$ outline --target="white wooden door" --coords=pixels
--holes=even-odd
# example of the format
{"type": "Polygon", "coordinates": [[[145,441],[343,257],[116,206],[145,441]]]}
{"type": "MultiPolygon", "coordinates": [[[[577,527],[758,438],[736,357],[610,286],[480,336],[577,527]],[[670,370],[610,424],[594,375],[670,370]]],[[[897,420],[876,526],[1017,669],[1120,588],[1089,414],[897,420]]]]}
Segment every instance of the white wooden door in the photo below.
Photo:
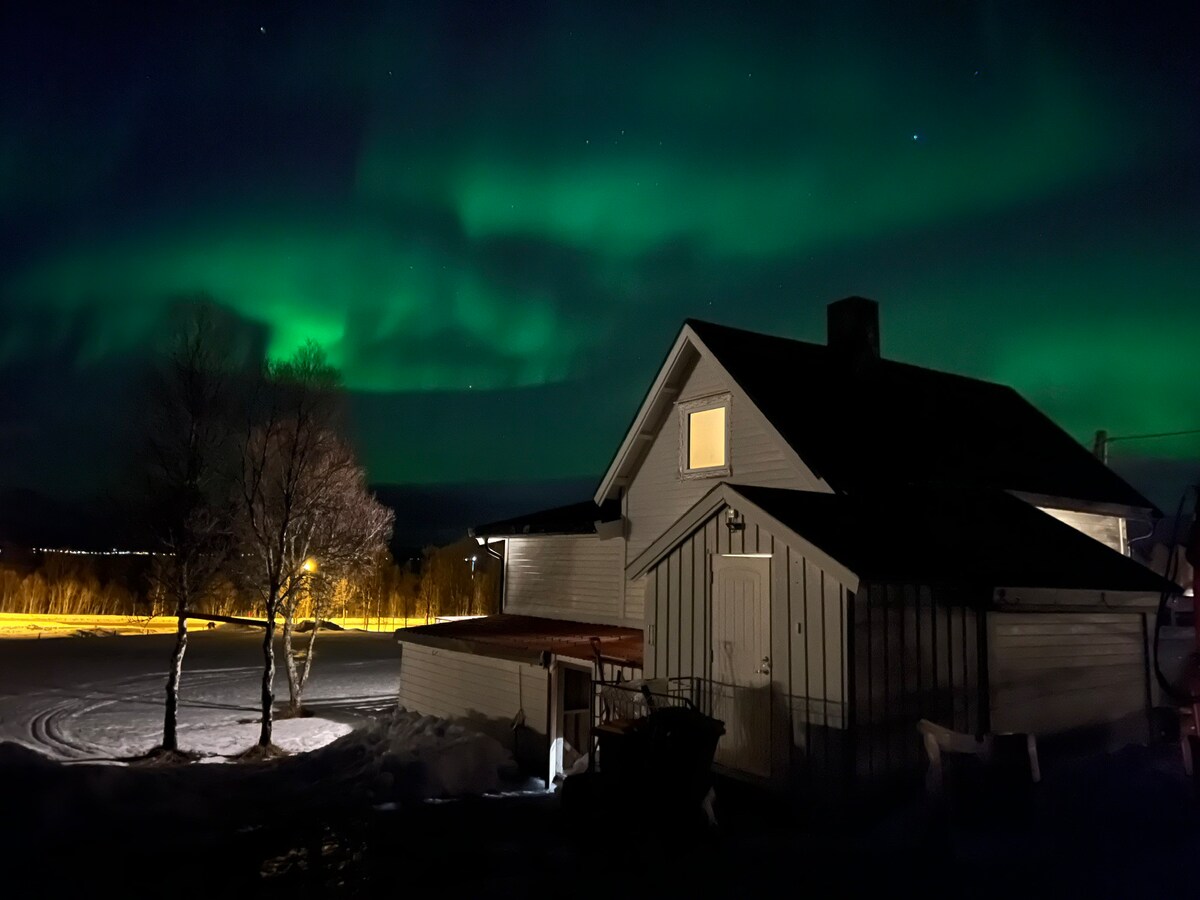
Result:
{"type": "Polygon", "coordinates": [[[760,776],[770,775],[770,701],[771,669],[769,620],[770,598],[770,559],[760,557],[713,556],[712,627],[713,654],[712,715],[725,723],[725,734],[718,744],[716,761],[722,765],[760,776]]]}

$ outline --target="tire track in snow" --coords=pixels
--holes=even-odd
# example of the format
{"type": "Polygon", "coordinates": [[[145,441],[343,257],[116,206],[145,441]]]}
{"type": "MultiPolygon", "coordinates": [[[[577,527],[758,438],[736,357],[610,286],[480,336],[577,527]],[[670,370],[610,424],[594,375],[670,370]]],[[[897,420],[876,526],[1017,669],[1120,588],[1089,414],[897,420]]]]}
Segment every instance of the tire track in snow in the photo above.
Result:
{"type": "MultiPolygon", "coordinates": [[[[100,742],[88,736],[89,726],[95,731],[95,714],[116,704],[145,704],[158,709],[162,707],[163,676],[159,674],[147,674],[130,677],[82,684],[77,687],[83,695],[62,698],[39,710],[30,717],[22,743],[49,756],[67,761],[114,760],[114,753],[130,749],[100,742]]],[[[260,671],[255,667],[237,667],[197,671],[186,674],[181,690],[180,711],[196,707],[234,710],[247,710],[245,706],[220,703],[206,703],[202,698],[192,699],[187,696],[195,691],[237,681],[236,675],[260,671]]],[[[143,750],[150,750],[153,740],[143,750]]]]}

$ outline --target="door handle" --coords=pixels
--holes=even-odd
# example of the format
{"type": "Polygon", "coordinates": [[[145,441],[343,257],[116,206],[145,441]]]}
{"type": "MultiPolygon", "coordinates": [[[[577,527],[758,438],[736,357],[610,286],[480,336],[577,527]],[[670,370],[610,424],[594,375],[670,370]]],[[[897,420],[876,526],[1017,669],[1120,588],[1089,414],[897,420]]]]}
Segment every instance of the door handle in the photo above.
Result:
{"type": "Polygon", "coordinates": [[[756,673],[763,675],[771,675],[770,662],[770,657],[763,657],[759,668],[756,673]]]}

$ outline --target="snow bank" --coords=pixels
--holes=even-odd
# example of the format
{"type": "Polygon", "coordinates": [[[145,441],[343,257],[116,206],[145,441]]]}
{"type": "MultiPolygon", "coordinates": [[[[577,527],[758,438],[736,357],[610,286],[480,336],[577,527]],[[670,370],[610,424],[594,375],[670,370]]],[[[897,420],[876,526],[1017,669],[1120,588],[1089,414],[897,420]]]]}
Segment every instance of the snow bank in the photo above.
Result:
{"type": "Polygon", "coordinates": [[[510,752],[493,738],[440,718],[398,708],[393,713],[336,741],[327,748],[330,754],[339,754],[358,747],[373,761],[375,770],[375,793],[388,799],[403,798],[427,799],[471,796],[497,791],[516,774],[516,767],[510,752]]]}
{"type": "Polygon", "coordinates": [[[320,817],[393,804],[400,807],[428,800],[473,796],[515,787],[516,768],[509,752],[497,740],[436,717],[399,709],[316,750],[269,760],[219,765],[110,765],[59,762],[17,744],[0,742],[0,849],[38,848],[53,840],[65,846],[90,840],[101,827],[113,833],[137,834],[169,822],[176,831],[202,837],[270,824],[322,821],[320,817]]]}

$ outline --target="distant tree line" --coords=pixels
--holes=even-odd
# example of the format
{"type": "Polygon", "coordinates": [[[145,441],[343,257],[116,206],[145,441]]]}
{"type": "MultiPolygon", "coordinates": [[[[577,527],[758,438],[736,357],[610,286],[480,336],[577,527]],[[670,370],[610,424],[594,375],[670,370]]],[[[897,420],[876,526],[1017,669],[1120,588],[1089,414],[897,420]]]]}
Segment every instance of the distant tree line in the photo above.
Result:
{"type": "MultiPolygon", "coordinates": [[[[499,611],[499,562],[479,551],[472,574],[470,548],[457,544],[447,547],[427,547],[417,559],[397,561],[386,550],[369,570],[356,577],[344,577],[328,585],[328,599],[303,598],[297,614],[301,619],[312,619],[318,609],[324,618],[360,621],[373,630],[435,620],[439,617],[490,614],[499,611]]],[[[147,557],[110,557],[28,553],[20,562],[0,563],[0,613],[32,615],[111,615],[145,618],[171,616],[174,612],[166,595],[149,577],[147,557]]],[[[214,578],[191,608],[194,613],[260,618],[265,614],[261,600],[227,577],[214,578]]],[[[16,555],[10,550],[4,558],[16,555]]]]}
{"type": "MultiPolygon", "coordinates": [[[[122,558],[119,564],[108,558],[49,553],[0,565],[0,612],[21,614],[92,615],[143,615],[153,604],[145,580],[145,558],[122,558]]],[[[10,549],[3,558],[9,561],[14,555],[10,549]]]]}

